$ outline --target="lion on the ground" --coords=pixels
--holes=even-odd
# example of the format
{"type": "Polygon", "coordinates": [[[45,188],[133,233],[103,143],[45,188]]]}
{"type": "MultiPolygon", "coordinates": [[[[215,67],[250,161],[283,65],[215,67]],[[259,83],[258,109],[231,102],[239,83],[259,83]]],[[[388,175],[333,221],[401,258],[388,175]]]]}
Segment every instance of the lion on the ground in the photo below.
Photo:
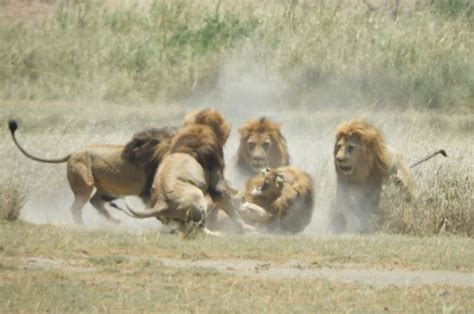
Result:
{"type": "Polygon", "coordinates": [[[377,213],[379,207],[381,191],[383,182],[390,177],[395,178],[405,193],[408,199],[413,199],[415,195],[415,186],[412,174],[402,155],[386,145],[383,135],[378,129],[364,120],[353,120],[339,124],[336,130],[336,139],[334,149],[334,160],[337,179],[336,199],[331,212],[330,222],[332,231],[337,232],[347,231],[349,227],[353,229],[349,231],[362,232],[366,230],[369,220],[373,214],[377,213]],[[347,220],[351,220],[350,225],[347,220]]]}
{"type": "Polygon", "coordinates": [[[281,125],[264,116],[258,119],[251,119],[244,124],[239,130],[240,134],[240,142],[237,154],[234,159],[233,172],[232,178],[240,183],[244,183],[251,177],[258,173],[259,171],[268,167],[275,168],[289,165],[290,159],[285,138],[281,132],[281,125]]]}
{"type": "MultiPolygon", "coordinates": [[[[126,204],[132,215],[138,218],[156,217],[165,224],[176,222],[180,230],[184,230],[189,222],[197,223],[206,232],[210,232],[205,226],[209,203],[219,203],[227,197],[227,183],[224,178],[224,161],[223,148],[230,134],[230,127],[217,110],[208,109],[188,114],[185,118],[182,127],[173,138],[170,150],[170,154],[163,159],[158,168],[150,192],[151,209],[137,210],[126,204]]],[[[254,229],[245,224],[233,207],[224,206],[224,210],[234,219],[239,222],[244,229],[254,229]]]]}
{"type": "Polygon", "coordinates": [[[255,176],[247,182],[245,190],[245,202],[241,208],[241,214],[250,224],[254,224],[258,229],[269,232],[284,233],[294,234],[303,231],[310,222],[313,211],[313,186],[311,178],[308,174],[293,166],[286,166],[272,169],[268,168],[261,171],[261,174],[255,176]]]}
{"type": "Polygon", "coordinates": [[[147,203],[147,181],[151,180],[148,176],[151,167],[157,166],[168,151],[172,138],[175,133],[172,128],[152,129],[137,133],[127,145],[91,145],[58,159],[47,159],[36,157],[27,152],[18,142],[15,135],[18,125],[16,121],[10,119],[9,126],[13,140],[16,145],[25,156],[36,161],[48,163],[67,163],[67,176],[71,189],[74,194],[74,200],[71,209],[75,223],[83,225],[82,209],[88,200],[101,215],[114,222],[119,222],[116,218],[112,217],[105,207],[105,203],[116,198],[129,195],[140,196],[147,203]],[[147,145],[140,145],[146,137],[147,145]],[[97,191],[90,197],[95,187],[97,191]]]}

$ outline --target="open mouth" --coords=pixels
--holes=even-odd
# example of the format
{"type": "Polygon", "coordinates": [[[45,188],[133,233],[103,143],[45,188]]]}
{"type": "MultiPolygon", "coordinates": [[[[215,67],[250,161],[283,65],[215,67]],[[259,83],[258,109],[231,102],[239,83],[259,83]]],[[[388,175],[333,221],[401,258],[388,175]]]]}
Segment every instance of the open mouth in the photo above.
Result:
{"type": "Polygon", "coordinates": [[[266,188],[266,185],[264,184],[261,186],[259,186],[255,187],[251,194],[254,196],[256,196],[261,195],[266,188]]]}

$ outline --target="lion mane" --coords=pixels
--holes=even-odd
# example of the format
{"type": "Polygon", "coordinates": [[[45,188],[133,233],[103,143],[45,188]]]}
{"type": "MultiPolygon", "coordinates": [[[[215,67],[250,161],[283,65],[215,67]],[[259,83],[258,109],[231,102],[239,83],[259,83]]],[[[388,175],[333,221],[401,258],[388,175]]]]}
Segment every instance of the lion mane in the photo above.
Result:
{"type": "Polygon", "coordinates": [[[142,191],[139,196],[145,201],[149,199],[151,186],[159,164],[170,151],[172,138],[177,134],[177,128],[173,127],[164,127],[162,128],[153,128],[135,133],[132,138],[125,146],[121,154],[121,157],[129,162],[138,166],[144,170],[146,179],[142,191]]]}
{"type": "Polygon", "coordinates": [[[74,194],[74,201],[71,210],[75,223],[83,225],[82,209],[88,201],[103,216],[113,222],[119,222],[116,218],[112,217],[105,207],[106,202],[110,202],[119,197],[130,195],[141,196],[145,203],[149,195],[143,191],[148,191],[152,178],[149,177],[150,169],[156,169],[163,158],[167,153],[174,132],[167,128],[147,130],[136,134],[132,140],[126,145],[90,145],[69,154],[61,158],[49,159],[34,156],[25,150],[18,142],[15,135],[18,125],[15,120],[9,120],[9,127],[14,143],[25,156],[36,161],[46,163],[67,163],[67,176],[71,190],[74,194]],[[91,195],[95,187],[95,193],[91,195]]]}
{"type": "Polygon", "coordinates": [[[245,202],[241,208],[242,214],[244,218],[249,220],[248,222],[257,226],[269,232],[280,232],[293,234],[303,231],[310,222],[313,211],[313,186],[311,177],[308,174],[293,166],[287,166],[272,169],[268,168],[247,181],[245,191],[245,202]],[[258,215],[264,219],[259,221],[252,216],[258,213],[267,213],[268,215],[258,215]]]}
{"type": "Polygon", "coordinates": [[[240,135],[240,142],[236,158],[235,166],[238,173],[244,176],[245,180],[252,176],[260,170],[267,167],[274,168],[289,165],[290,161],[290,157],[288,151],[286,139],[281,132],[281,125],[273,121],[266,117],[262,117],[258,119],[252,119],[248,121],[239,129],[240,135]]]}
{"type": "MultiPolygon", "coordinates": [[[[360,140],[365,157],[364,164],[358,166],[366,168],[362,173],[358,172],[353,174],[350,179],[356,181],[361,180],[363,182],[370,178],[376,180],[383,178],[387,175],[390,163],[390,156],[382,132],[375,127],[364,120],[352,120],[339,125],[336,130],[336,144],[334,148],[334,155],[337,155],[337,143],[342,138],[349,138],[354,137],[360,140]],[[364,176],[367,172],[368,176],[364,176]]],[[[341,174],[340,168],[335,167],[339,177],[341,174]]]]}
{"type": "MultiPolygon", "coordinates": [[[[151,209],[141,211],[127,205],[128,209],[132,215],[138,218],[158,217],[164,224],[174,220],[182,230],[191,221],[198,223],[206,232],[210,232],[205,226],[205,219],[208,213],[209,200],[208,196],[212,197],[212,202],[219,202],[223,197],[226,191],[226,182],[223,175],[225,165],[224,161],[223,148],[230,134],[230,126],[223,118],[218,111],[211,109],[207,109],[190,113],[184,119],[182,127],[172,139],[169,153],[159,165],[151,189],[151,209]]],[[[228,214],[241,221],[240,217],[235,211],[228,214]]]]}
{"type": "Polygon", "coordinates": [[[386,145],[382,132],[367,121],[358,119],[340,123],[336,130],[336,138],[334,148],[334,161],[337,178],[336,198],[330,217],[331,229],[335,232],[347,231],[348,225],[348,216],[352,216],[357,222],[351,228],[355,231],[359,232],[367,230],[368,223],[372,215],[378,213],[382,186],[385,180],[393,177],[399,182],[409,199],[414,198],[414,181],[410,170],[400,153],[386,145]]]}

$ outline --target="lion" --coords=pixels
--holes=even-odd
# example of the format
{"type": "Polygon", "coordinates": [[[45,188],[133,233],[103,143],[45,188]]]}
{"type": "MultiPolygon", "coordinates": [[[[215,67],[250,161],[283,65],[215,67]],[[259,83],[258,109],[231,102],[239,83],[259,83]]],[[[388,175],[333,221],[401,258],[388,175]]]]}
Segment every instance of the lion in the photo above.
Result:
{"type": "Polygon", "coordinates": [[[290,161],[290,157],[288,152],[286,140],[281,131],[281,126],[268,118],[262,117],[258,119],[252,119],[248,121],[239,129],[240,135],[240,142],[237,154],[234,160],[234,176],[240,179],[239,181],[244,182],[259,172],[260,170],[268,167],[275,168],[289,165],[290,161]]]}
{"type": "MultiPolygon", "coordinates": [[[[207,233],[213,233],[205,227],[205,221],[208,214],[209,202],[218,203],[226,199],[227,183],[223,175],[225,166],[224,161],[223,148],[230,134],[230,125],[226,122],[218,111],[211,109],[207,109],[191,113],[186,116],[182,127],[173,138],[170,149],[170,153],[161,161],[154,178],[150,193],[151,208],[146,210],[135,209],[127,203],[127,209],[135,218],[144,218],[155,217],[165,224],[176,222],[179,230],[184,231],[189,223],[194,223],[207,233]]],[[[226,206],[225,210],[232,217],[240,222],[243,228],[250,230],[254,229],[243,222],[237,212],[226,206]]],[[[121,209],[114,204],[116,208],[121,209]]]]}
{"type": "Polygon", "coordinates": [[[146,193],[149,168],[157,166],[168,151],[173,137],[175,133],[173,129],[167,128],[147,130],[136,134],[130,143],[126,145],[91,145],[60,158],[54,159],[47,159],[36,157],[27,152],[17,141],[15,134],[19,124],[14,120],[9,120],[9,127],[14,143],[25,156],[38,162],[51,163],[67,163],[67,176],[70,187],[74,194],[74,199],[71,210],[75,224],[84,224],[82,217],[82,209],[88,200],[96,210],[107,219],[116,223],[120,221],[112,217],[105,207],[105,202],[127,195],[140,196],[146,202],[148,197],[146,193]],[[139,138],[148,137],[148,143],[144,146],[139,145],[139,138]],[[95,193],[90,197],[95,187],[95,193]]]}
{"type": "MultiPolygon", "coordinates": [[[[357,219],[350,227],[356,231],[365,231],[370,217],[378,211],[382,186],[387,179],[394,178],[401,187],[409,201],[416,197],[414,179],[409,167],[400,153],[385,144],[384,136],[379,129],[364,120],[357,119],[341,123],[336,129],[336,139],[334,149],[334,159],[337,181],[336,198],[330,218],[331,229],[335,232],[347,231],[347,216],[351,215],[357,219]]],[[[440,153],[447,156],[443,149],[417,163],[414,166],[440,153]]]]}
{"type": "Polygon", "coordinates": [[[306,173],[293,166],[287,166],[272,169],[268,168],[262,170],[260,175],[255,176],[247,181],[245,191],[245,202],[241,208],[242,216],[251,224],[255,224],[259,229],[263,229],[270,232],[279,232],[293,234],[303,231],[311,221],[313,210],[313,186],[311,177],[306,173]]]}

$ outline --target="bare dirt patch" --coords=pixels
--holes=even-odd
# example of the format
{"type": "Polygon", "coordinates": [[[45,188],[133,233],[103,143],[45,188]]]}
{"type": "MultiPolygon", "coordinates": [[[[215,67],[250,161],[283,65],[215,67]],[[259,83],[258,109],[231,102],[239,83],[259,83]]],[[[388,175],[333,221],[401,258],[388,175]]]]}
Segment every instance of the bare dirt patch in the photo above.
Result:
{"type": "MultiPolygon", "coordinates": [[[[400,270],[356,269],[351,268],[333,269],[326,267],[318,267],[296,260],[292,260],[284,264],[274,264],[257,260],[241,259],[192,260],[152,257],[153,261],[158,262],[163,266],[184,269],[193,269],[200,268],[208,270],[214,270],[226,274],[264,279],[322,279],[334,282],[362,284],[378,288],[397,286],[445,285],[469,288],[474,287],[474,273],[466,273],[447,271],[422,271],[400,270]]],[[[97,269],[90,267],[84,267],[68,266],[64,260],[39,257],[30,257],[23,260],[27,269],[48,270],[52,269],[67,272],[93,272],[97,269]]],[[[148,257],[130,256],[123,256],[126,260],[135,261],[148,259],[148,257]]]]}

